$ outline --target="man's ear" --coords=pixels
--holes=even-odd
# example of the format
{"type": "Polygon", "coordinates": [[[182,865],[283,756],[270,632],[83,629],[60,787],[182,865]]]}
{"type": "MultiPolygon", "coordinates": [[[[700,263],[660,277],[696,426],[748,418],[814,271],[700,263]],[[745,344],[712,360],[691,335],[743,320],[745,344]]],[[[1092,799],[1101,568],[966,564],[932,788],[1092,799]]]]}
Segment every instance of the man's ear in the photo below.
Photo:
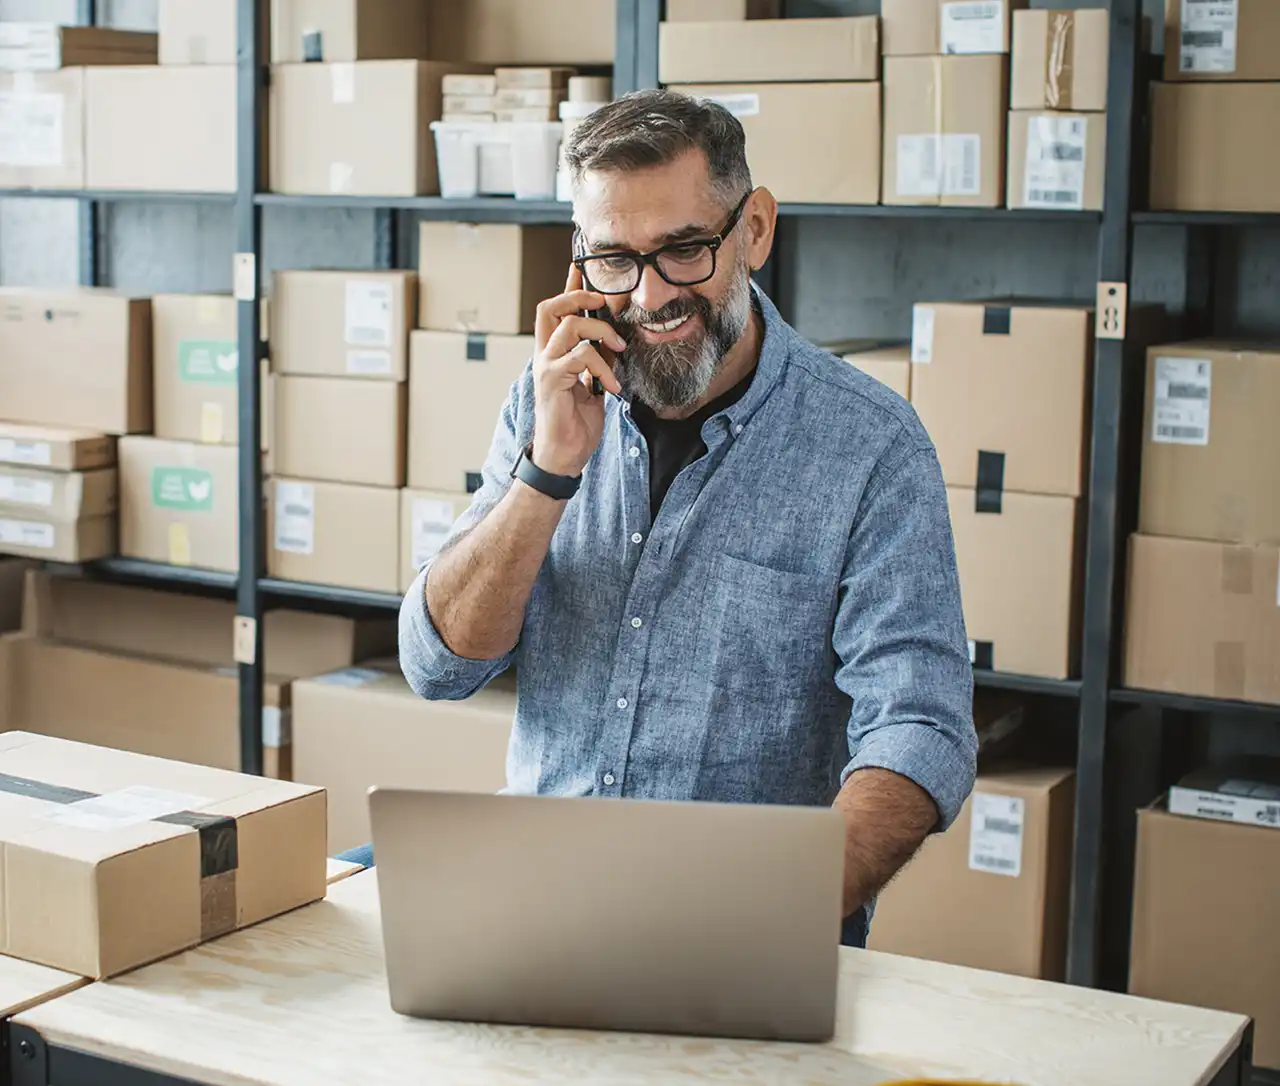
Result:
{"type": "Polygon", "coordinates": [[[766,187],[758,187],[753,192],[748,202],[743,215],[746,239],[748,265],[754,271],[763,267],[772,249],[776,228],[778,209],[777,201],[766,187]]]}

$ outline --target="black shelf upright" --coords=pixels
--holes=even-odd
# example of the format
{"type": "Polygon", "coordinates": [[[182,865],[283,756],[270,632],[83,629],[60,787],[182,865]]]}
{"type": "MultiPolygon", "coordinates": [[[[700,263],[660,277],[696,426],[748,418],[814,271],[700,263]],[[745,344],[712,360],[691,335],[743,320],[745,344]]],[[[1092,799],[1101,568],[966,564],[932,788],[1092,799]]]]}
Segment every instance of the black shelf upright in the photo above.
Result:
{"type": "MultiPolygon", "coordinates": [[[[78,280],[81,286],[93,287],[99,284],[100,262],[99,258],[98,203],[90,197],[84,196],[78,203],[78,280]]],[[[84,26],[95,26],[97,22],[97,0],[77,0],[77,24],[84,26]]]]}

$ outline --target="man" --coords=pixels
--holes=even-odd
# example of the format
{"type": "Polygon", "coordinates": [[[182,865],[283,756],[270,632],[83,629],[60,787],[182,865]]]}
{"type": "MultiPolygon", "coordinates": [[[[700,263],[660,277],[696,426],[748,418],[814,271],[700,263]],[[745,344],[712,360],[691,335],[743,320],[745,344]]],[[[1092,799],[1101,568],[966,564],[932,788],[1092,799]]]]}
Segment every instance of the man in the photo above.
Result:
{"type": "Polygon", "coordinates": [[[412,687],[426,699],[462,699],[516,663],[520,705],[507,761],[512,792],[838,806],[846,818],[845,943],[862,945],[874,896],[928,836],[954,820],[976,773],[972,685],[945,490],[933,448],[911,409],[885,387],[801,339],[750,281],[770,252],[778,207],[766,189],[752,187],[741,125],[722,107],[664,91],[646,91],[604,106],[578,127],[565,153],[574,178],[575,258],[565,293],[538,306],[536,353],[501,414],[479,493],[443,550],[412,586],[401,609],[401,664],[412,687]]]}

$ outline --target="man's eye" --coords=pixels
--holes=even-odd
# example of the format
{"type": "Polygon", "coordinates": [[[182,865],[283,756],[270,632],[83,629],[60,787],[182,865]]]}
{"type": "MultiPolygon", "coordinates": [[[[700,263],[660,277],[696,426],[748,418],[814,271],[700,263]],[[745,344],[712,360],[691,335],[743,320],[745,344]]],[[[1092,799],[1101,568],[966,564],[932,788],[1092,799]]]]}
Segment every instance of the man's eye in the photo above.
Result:
{"type": "Polygon", "coordinates": [[[623,255],[617,256],[608,256],[601,258],[600,262],[608,271],[623,271],[628,269],[633,263],[632,257],[623,255]]]}
{"type": "Polygon", "coordinates": [[[675,248],[668,251],[667,257],[677,263],[696,264],[705,257],[706,248],[702,243],[675,248]]]}

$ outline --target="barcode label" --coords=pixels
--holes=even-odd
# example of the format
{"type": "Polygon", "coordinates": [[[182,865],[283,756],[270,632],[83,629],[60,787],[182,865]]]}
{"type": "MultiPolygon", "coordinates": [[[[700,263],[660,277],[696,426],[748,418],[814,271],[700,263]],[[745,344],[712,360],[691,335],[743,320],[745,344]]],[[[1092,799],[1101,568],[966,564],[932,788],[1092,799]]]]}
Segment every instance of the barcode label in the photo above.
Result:
{"type": "Polygon", "coordinates": [[[393,293],[390,283],[362,280],[349,280],[346,285],[345,328],[345,342],[350,345],[365,347],[392,347],[392,333],[393,293]]]}
{"type": "Polygon", "coordinates": [[[943,167],[942,196],[977,196],[981,194],[981,136],[977,134],[945,134],[943,138],[943,167]]]}
{"type": "Polygon", "coordinates": [[[1021,798],[974,791],[972,796],[969,853],[969,865],[971,869],[1015,878],[1020,876],[1025,822],[1025,801],[1021,798]]]}
{"type": "Polygon", "coordinates": [[[1074,116],[1034,115],[1027,118],[1027,148],[1024,169],[1024,204],[1029,208],[1045,208],[1055,210],[1083,210],[1086,170],[1087,118],[1074,116]]]}
{"type": "Polygon", "coordinates": [[[17,520],[0,519],[0,546],[16,546],[47,550],[54,548],[56,539],[55,529],[52,524],[17,520]]]}
{"type": "Polygon", "coordinates": [[[276,488],[274,548],[280,552],[309,556],[315,551],[315,487],[311,484],[277,481],[276,488]]]}
{"type": "Polygon", "coordinates": [[[1181,0],[1181,18],[1179,68],[1183,73],[1231,73],[1236,71],[1237,56],[1238,0],[1181,0]]]}
{"type": "Polygon", "coordinates": [[[52,168],[63,165],[65,101],[62,95],[42,93],[2,93],[0,97],[0,164],[19,168],[52,168]]]}
{"type": "Polygon", "coordinates": [[[899,135],[897,142],[896,191],[900,197],[938,197],[942,190],[940,136],[936,134],[899,135]]]}
{"type": "Polygon", "coordinates": [[[9,438],[0,438],[0,461],[38,466],[49,466],[52,462],[52,448],[50,443],[9,438]]]}
{"type": "Polygon", "coordinates": [[[0,24],[0,71],[53,71],[62,68],[61,37],[60,27],[46,23],[6,22],[0,24]]]}
{"type": "Polygon", "coordinates": [[[934,333],[936,318],[936,310],[931,306],[916,304],[913,308],[911,362],[919,364],[929,364],[933,362],[934,333]]]}
{"type": "Polygon", "coordinates": [[[1208,359],[1158,357],[1155,361],[1154,399],[1152,440],[1156,443],[1207,446],[1209,442],[1212,392],[1212,362],[1208,359]]]}
{"type": "Polygon", "coordinates": [[[944,54],[981,54],[1000,53],[1004,51],[1004,3],[1000,0],[962,0],[962,2],[950,2],[942,4],[940,30],[941,47],[944,54]]]}
{"type": "Polygon", "coordinates": [[[0,502],[48,507],[54,503],[54,484],[50,481],[33,479],[24,477],[0,475],[0,502]]]}
{"type": "Polygon", "coordinates": [[[424,565],[436,556],[447,540],[456,519],[453,502],[425,499],[415,499],[412,508],[411,560],[415,571],[420,571],[424,565]]]}

